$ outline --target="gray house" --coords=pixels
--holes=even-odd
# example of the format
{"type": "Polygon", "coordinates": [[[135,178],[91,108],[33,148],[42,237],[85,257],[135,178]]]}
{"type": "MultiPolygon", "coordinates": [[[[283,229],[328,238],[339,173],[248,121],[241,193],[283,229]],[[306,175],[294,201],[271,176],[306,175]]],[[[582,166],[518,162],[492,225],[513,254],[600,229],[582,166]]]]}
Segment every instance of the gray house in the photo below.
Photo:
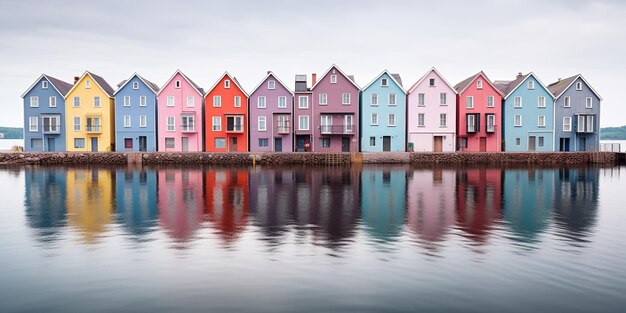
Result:
{"type": "Polygon", "coordinates": [[[557,151],[599,151],[600,107],[602,99],[599,95],[583,77],[579,74],[565,79],[560,79],[548,86],[549,91],[554,95],[555,107],[555,142],[557,151]]]}

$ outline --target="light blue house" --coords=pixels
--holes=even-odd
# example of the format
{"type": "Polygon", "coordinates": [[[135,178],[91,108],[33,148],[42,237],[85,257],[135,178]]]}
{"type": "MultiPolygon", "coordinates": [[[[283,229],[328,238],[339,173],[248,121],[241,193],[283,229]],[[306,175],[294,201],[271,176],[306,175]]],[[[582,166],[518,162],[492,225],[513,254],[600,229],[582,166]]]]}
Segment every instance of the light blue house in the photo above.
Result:
{"type": "Polygon", "coordinates": [[[401,79],[398,74],[390,74],[386,69],[366,86],[361,90],[360,103],[361,115],[360,125],[361,133],[360,143],[361,151],[366,152],[397,151],[405,151],[406,133],[406,92],[403,88],[401,79]]]}
{"type": "Polygon", "coordinates": [[[35,82],[22,96],[23,100],[24,113],[23,117],[24,133],[24,150],[28,152],[39,152],[43,151],[58,152],[66,151],[65,102],[64,98],[73,85],[47,75],[43,73],[35,82]]]}
{"type": "Polygon", "coordinates": [[[406,218],[407,186],[406,171],[397,169],[381,171],[377,169],[364,169],[360,175],[361,183],[360,201],[361,203],[361,218],[367,232],[378,241],[382,241],[387,242],[396,241],[401,234],[406,218]]]}
{"type": "Polygon", "coordinates": [[[495,85],[504,94],[503,101],[503,127],[504,151],[511,152],[521,152],[532,151],[549,152],[555,150],[554,141],[554,106],[552,94],[542,82],[532,72],[525,75],[519,73],[514,81],[496,81],[495,85]]]}
{"type": "Polygon", "coordinates": [[[158,86],[135,73],[128,79],[118,84],[118,90],[114,93],[115,103],[115,147],[116,151],[157,151],[157,131],[156,127],[157,123],[157,99],[156,95],[159,90],[158,86]]]}

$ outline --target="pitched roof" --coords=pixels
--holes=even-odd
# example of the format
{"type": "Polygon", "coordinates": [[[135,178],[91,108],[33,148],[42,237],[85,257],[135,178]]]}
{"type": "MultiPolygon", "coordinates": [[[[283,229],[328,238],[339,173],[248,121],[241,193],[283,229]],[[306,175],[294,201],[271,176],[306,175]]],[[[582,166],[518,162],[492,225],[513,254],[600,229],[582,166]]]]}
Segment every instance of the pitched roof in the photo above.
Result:
{"type": "Polygon", "coordinates": [[[378,75],[369,83],[364,87],[360,90],[365,90],[371,86],[374,83],[381,77],[385,74],[387,74],[402,91],[406,94],[406,92],[403,87],[401,83],[401,79],[399,82],[398,79],[400,78],[399,74],[392,74],[387,71],[386,69],[378,75]]]}
{"type": "Polygon", "coordinates": [[[494,80],[494,85],[500,92],[505,93],[506,90],[508,86],[512,81],[508,80],[496,80],[495,82],[494,80]]]}
{"type": "Polygon", "coordinates": [[[165,86],[167,86],[177,74],[180,74],[188,83],[192,85],[196,91],[197,92],[202,96],[204,96],[204,90],[192,81],[183,73],[179,70],[176,70],[176,71],[168,80],[163,86],[164,87],[157,91],[157,96],[164,90],[165,86]]]}
{"type": "Polygon", "coordinates": [[[150,81],[149,81],[136,73],[134,73],[129,79],[125,80],[124,80],[117,85],[118,87],[114,94],[117,94],[127,83],[131,81],[133,77],[137,76],[149,89],[155,93],[155,94],[159,92],[160,88],[155,84],[150,81]]]}
{"type": "Polygon", "coordinates": [[[466,90],[477,77],[482,76],[488,84],[492,86],[492,88],[502,96],[504,96],[504,94],[491,82],[483,71],[480,71],[480,72],[466,79],[454,86],[454,88],[457,92],[457,94],[460,94],[466,90]]]}
{"type": "Polygon", "coordinates": [[[271,76],[288,91],[293,95],[293,92],[271,71],[268,71],[267,74],[261,81],[250,93],[251,96],[267,79],[271,76]]]}
{"type": "Polygon", "coordinates": [[[57,90],[61,96],[65,97],[66,94],[71,90],[73,85],[69,83],[65,82],[53,77],[49,76],[45,74],[43,74],[23,93],[22,97],[23,97],[29,92],[40,82],[42,78],[46,78],[51,85],[57,90]]]}
{"type": "Polygon", "coordinates": [[[419,86],[430,73],[433,72],[441,79],[442,79],[445,84],[452,90],[456,93],[456,91],[454,87],[437,71],[435,67],[433,67],[415,83],[411,86],[407,92],[408,93],[412,93],[417,86],[419,86]]]}
{"type": "Polygon", "coordinates": [[[531,76],[537,81],[542,88],[552,95],[553,95],[551,91],[545,86],[533,72],[529,72],[528,74],[522,75],[518,75],[515,80],[509,81],[495,81],[494,84],[504,95],[504,99],[506,99],[518,88],[531,76]]]}
{"type": "Polygon", "coordinates": [[[403,87],[402,79],[401,78],[400,74],[396,73],[392,73],[391,75],[394,80],[401,86],[399,87],[403,87]]]}
{"type": "Polygon", "coordinates": [[[559,80],[556,82],[549,84],[547,88],[548,88],[555,98],[556,99],[560,97],[579,77],[590,89],[601,101],[602,98],[593,88],[586,80],[581,74],[578,74],[564,79],[559,80]]]}
{"type": "Polygon", "coordinates": [[[241,92],[243,92],[246,97],[249,97],[248,93],[243,89],[236,78],[232,76],[226,71],[216,82],[215,84],[204,93],[204,97],[206,97],[220,82],[224,77],[228,76],[236,85],[241,92]]]}
{"type": "Polygon", "coordinates": [[[329,72],[334,68],[342,75],[347,78],[349,82],[359,90],[361,89],[356,83],[353,75],[347,75],[338,67],[334,64],[331,65],[331,66],[321,77],[310,89],[312,90],[322,81],[324,77],[326,77],[329,72]]]}
{"type": "MultiPolygon", "coordinates": [[[[112,97],[114,93],[113,89],[103,78],[88,71],[86,71],[79,79],[78,81],[81,81],[85,76],[89,75],[100,88],[102,90],[110,97],[112,97]]],[[[65,97],[75,88],[79,85],[77,83],[72,86],[72,88],[66,93],[65,97]]]]}

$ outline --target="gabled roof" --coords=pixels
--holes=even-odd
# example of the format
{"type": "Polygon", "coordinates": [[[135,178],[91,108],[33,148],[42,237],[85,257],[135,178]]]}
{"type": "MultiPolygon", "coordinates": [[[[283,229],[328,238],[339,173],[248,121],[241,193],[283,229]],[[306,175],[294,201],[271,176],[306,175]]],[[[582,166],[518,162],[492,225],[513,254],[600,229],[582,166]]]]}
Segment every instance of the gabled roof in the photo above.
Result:
{"type": "Polygon", "coordinates": [[[232,76],[226,71],[216,82],[210,89],[208,89],[204,95],[205,98],[219,83],[220,83],[223,78],[227,76],[229,77],[231,81],[233,81],[240,91],[242,91],[246,97],[249,97],[248,93],[243,89],[236,78],[232,76]]]}
{"type": "Polygon", "coordinates": [[[402,80],[398,81],[397,78],[400,78],[399,74],[393,74],[389,73],[387,69],[386,69],[378,75],[369,83],[364,87],[361,90],[363,91],[367,89],[381,77],[385,74],[387,74],[398,87],[406,94],[406,90],[403,87],[401,81],[402,80]]]}
{"type": "Polygon", "coordinates": [[[322,81],[324,77],[326,77],[330,71],[334,68],[350,82],[359,90],[361,89],[356,83],[354,80],[354,76],[350,75],[346,75],[341,69],[334,64],[333,64],[310,89],[312,90],[322,81]]]}
{"type": "Polygon", "coordinates": [[[65,95],[66,96],[78,86],[78,82],[82,81],[86,75],[90,76],[93,80],[100,88],[102,90],[110,97],[112,97],[114,93],[113,89],[103,78],[88,71],[86,71],[65,95]]]}
{"type": "Polygon", "coordinates": [[[64,97],[70,91],[73,85],[50,76],[43,74],[22,94],[22,98],[26,96],[36,85],[38,85],[42,78],[46,78],[47,80],[60,95],[64,97]]]}
{"type": "Polygon", "coordinates": [[[201,88],[191,80],[183,73],[178,69],[176,71],[168,80],[163,86],[157,93],[157,97],[173,79],[177,74],[180,74],[195,90],[202,96],[204,96],[204,90],[201,88]]]}
{"type": "Polygon", "coordinates": [[[118,93],[122,88],[136,76],[137,77],[155,94],[159,92],[160,88],[155,84],[150,81],[149,81],[136,73],[134,73],[129,79],[122,81],[119,85],[118,83],[118,88],[115,92],[114,95],[118,93]]]}
{"type": "Polygon", "coordinates": [[[581,74],[578,74],[573,76],[560,80],[556,82],[552,83],[547,87],[550,92],[554,95],[555,99],[558,99],[579,77],[601,101],[603,99],[584,78],[581,74]]]}
{"type": "Polygon", "coordinates": [[[261,82],[254,88],[250,94],[251,95],[261,86],[262,86],[267,79],[271,76],[272,77],[277,81],[288,91],[293,95],[293,92],[276,76],[272,71],[268,71],[267,75],[263,78],[261,82]]]}
{"type": "Polygon", "coordinates": [[[460,94],[464,92],[473,82],[475,80],[480,76],[482,76],[486,82],[487,83],[497,92],[502,96],[504,96],[504,94],[491,82],[483,71],[480,71],[480,72],[466,79],[454,86],[455,91],[456,90],[457,94],[460,94]]]}
{"type": "Polygon", "coordinates": [[[435,67],[432,67],[428,72],[419,79],[416,83],[411,86],[407,93],[409,93],[409,94],[413,92],[415,88],[421,84],[431,72],[435,72],[435,73],[452,91],[456,93],[456,91],[454,87],[437,71],[435,67]]]}
{"type": "Polygon", "coordinates": [[[497,81],[494,82],[495,86],[505,95],[504,98],[505,100],[530,77],[532,76],[541,86],[545,90],[552,95],[551,91],[543,84],[533,72],[531,72],[525,75],[519,75],[515,80],[504,83],[504,82],[500,83],[497,81]]]}

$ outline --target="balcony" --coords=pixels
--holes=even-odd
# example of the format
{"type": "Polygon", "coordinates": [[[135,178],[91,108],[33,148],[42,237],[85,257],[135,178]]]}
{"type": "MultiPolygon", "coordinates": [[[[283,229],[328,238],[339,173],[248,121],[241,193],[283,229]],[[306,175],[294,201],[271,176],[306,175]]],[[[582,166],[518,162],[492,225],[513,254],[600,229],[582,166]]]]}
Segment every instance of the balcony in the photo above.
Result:
{"type": "Polygon", "coordinates": [[[227,124],[226,131],[228,133],[243,133],[243,125],[241,124],[227,124]]]}
{"type": "Polygon", "coordinates": [[[290,133],[290,129],[287,125],[287,127],[278,127],[277,130],[278,134],[288,134],[290,133]]]}
{"type": "Polygon", "coordinates": [[[195,124],[182,124],[181,127],[181,132],[186,133],[195,133],[198,131],[195,128],[195,124]]]}
{"type": "Polygon", "coordinates": [[[60,134],[60,124],[58,124],[48,125],[44,124],[43,129],[43,134],[60,134]]]}
{"type": "Polygon", "coordinates": [[[85,131],[88,133],[101,133],[102,131],[102,126],[98,125],[86,125],[85,127],[85,131]]]}
{"type": "Polygon", "coordinates": [[[348,134],[354,134],[354,125],[349,124],[351,125],[321,125],[320,128],[321,134],[335,134],[339,135],[348,134]]]}

